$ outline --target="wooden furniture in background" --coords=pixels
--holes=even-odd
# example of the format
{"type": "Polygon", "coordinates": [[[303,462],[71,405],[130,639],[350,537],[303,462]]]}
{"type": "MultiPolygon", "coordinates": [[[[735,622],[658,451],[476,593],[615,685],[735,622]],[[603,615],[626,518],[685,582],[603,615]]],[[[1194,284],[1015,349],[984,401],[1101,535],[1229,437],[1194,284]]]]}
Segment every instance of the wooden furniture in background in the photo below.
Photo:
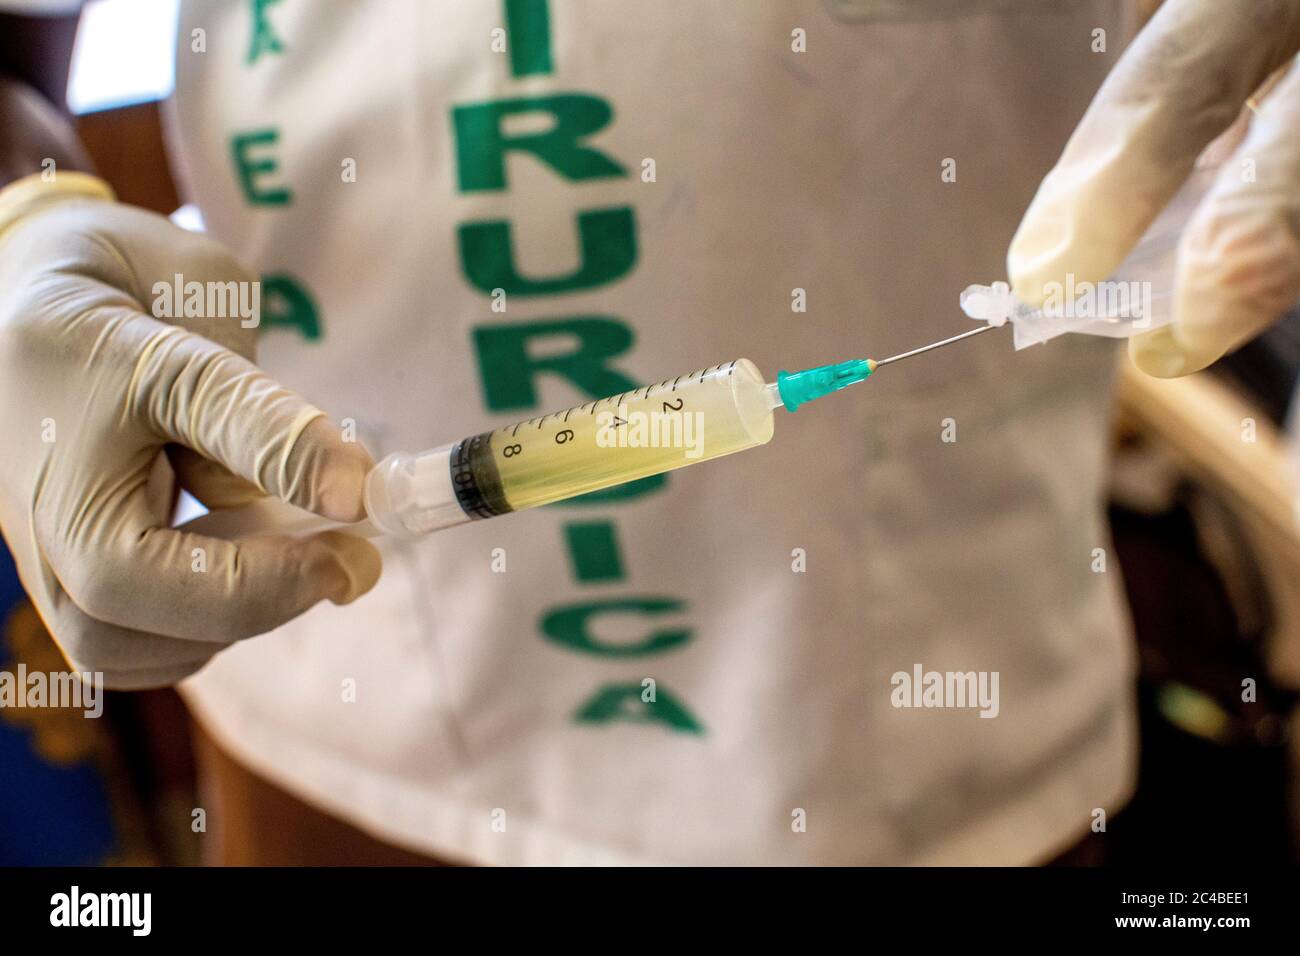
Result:
{"type": "Polygon", "coordinates": [[[85,114],[74,118],[78,133],[95,164],[98,173],[112,185],[120,200],[167,215],[174,211],[180,203],[167,160],[158,103],[152,102],[85,114]]]}

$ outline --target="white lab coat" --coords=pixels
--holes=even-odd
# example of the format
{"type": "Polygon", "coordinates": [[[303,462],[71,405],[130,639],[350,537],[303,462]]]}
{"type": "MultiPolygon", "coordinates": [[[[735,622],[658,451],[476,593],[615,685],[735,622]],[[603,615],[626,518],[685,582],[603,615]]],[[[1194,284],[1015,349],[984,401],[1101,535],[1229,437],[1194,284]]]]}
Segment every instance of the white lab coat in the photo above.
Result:
{"type": "MultiPolygon", "coordinates": [[[[1114,563],[1095,571],[1109,546],[1103,512],[1112,343],[1072,337],[1021,353],[994,333],[888,370],[853,390],[779,418],[770,446],[673,474],[662,489],[625,502],[550,507],[461,527],[407,547],[387,546],[381,585],[349,608],[322,605],[279,631],[230,649],[184,686],[199,719],[237,757],[281,786],[380,837],[419,851],[482,863],[1029,863],[1065,846],[1126,799],[1134,775],[1133,663],[1114,563]],[[924,670],[998,672],[999,713],[893,706],[893,674],[924,670]],[[590,603],[606,609],[564,640],[546,632],[556,610],[590,603]],[[571,541],[587,533],[617,556],[583,571],[571,541]]],[[[277,51],[255,42],[249,4],[192,1],[181,12],[175,130],[184,178],[212,230],[265,274],[292,276],[315,302],[321,337],[269,327],[260,350],[265,368],[340,419],[355,419],[372,451],[418,450],[595,397],[560,375],[538,375],[527,407],[488,407],[477,331],[596,317],[634,338],[610,364],[638,385],[744,355],[767,372],[902,350],[969,328],[956,303],[965,284],[1002,277],[1004,251],[1021,212],[1120,48],[1120,1],[943,4],[876,4],[842,0],[788,2],[550,0],[550,72],[513,76],[510,55],[491,48],[505,19],[500,2],[280,2],[267,8],[277,51]],[[590,94],[612,106],[612,120],[586,140],[627,172],[573,182],[528,153],[508,154],[504,189],[461,190],[454,106],[562,93],[590,94]],[[531,278],[570,275],[578,265],[577,214],[626,207],[635,217],[636,265],[596,288],[507,297],[504,314],[468,279],[457,238],[464,223],[507,220],[519,270],[531,278]],[[289,190],[287,205],[249,205],[232,158],[232,137],[271,129],[276,137],[248,154],[279,165],[255,174],[259,190],[289,190]]],[[[513,117],[508,136],[546,128],[536,117],[513,117]]],[[[566,353],[576,342],[555,335],[529,347],[566,353]]]]}

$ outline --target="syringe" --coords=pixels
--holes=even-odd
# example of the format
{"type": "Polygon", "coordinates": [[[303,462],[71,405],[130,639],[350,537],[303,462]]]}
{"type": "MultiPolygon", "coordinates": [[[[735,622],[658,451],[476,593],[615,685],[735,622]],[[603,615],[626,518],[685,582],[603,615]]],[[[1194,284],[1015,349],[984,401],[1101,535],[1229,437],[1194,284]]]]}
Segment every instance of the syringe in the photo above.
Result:
{"type": "Polygon", "coordinates": [[[776,382],[767,383],[753,362],[743,358],[479,434],[419,454],[394,453],[381,460],[366,477],[364,493],[367,521],[343,526],[269,497],[238,509],[215,511],[184,525],[184,529],[228,539],[264,534],[305,534],[336,527],[367,537],[385,534],[410,538],[472,521],[548,504],[734,453],[767,443],[774,435],[774,409],[783,405],[788,411],[869,377],[878,367],[989,330],[987,326],[883,360],[859,359],[778,375],[776,382]]]}

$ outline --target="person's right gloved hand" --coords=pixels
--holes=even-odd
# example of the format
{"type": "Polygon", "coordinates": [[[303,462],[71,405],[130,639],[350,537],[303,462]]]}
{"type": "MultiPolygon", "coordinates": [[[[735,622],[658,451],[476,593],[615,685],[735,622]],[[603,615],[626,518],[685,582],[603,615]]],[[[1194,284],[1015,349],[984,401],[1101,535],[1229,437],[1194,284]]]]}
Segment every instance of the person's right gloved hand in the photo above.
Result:
{"type": "Polygon", "coordinates": [[[1108,279],[1184,181],[1204,148],[1231,127],[1254,92],[1282,67],[1293,66],[1263,99],[1236,154],[1226,161],[1186,227],[1179,246],[1173,302],[1173,324],[1132,338],[1129,349],[1137,367],[1164,378],[1194,372],[1235,348],[1284,315],[1300,296],[1300,70],[1293,65],[1300,46],[1300,0],[1166,0],[1108,77],[1024,216],[1008,252],[1008,272],[1018,299],[1039,305],[1050,285],[1108,279]]]}
{"type": "Polygon", "coordinates": [[[106,185],[91,176],[61,172],[53,183],[30,176],[0,193],[0,523],[27,592],[73,670],[100,672],[109,687],[134,688],[172,683],[190,674],[231,642],[269,631],[326,598],[344,604],[372,587],[381,571],[378,552],[359,538],[332,531],[301,540],[272,536],[229,542],[171,529],[175,477],[209,507],[232,506],[266,492],[337,521],[363,518],[362,485],[372,459],[301,397],[275,383],[252,363],[255,331],[234,317],[156,319],[151,314],[154,283],[255,281],[220,245],[147,212],[115,203],[106,185]]]}

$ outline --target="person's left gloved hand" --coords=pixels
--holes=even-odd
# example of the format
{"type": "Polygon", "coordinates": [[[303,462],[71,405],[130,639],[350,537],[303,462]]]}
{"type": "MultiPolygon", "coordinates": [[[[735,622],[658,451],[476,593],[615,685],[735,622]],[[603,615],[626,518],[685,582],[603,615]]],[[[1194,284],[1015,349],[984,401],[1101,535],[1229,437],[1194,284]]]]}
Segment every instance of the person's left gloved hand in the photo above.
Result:
{"type": "Polygon", "coordinates": [[[229,542],[169,525],[177,481],[210,507],[234,506],[267,493],[336,522],[363,519],[362,490],[372,458],[313,405],[254,365],[256,331],[227,308],[154,308],[162,289],[182,279],[218,295],[253,287],[257,277],[210,237],[185,232],[159,216],[114,202],[108,185],[86,174],[62,172],[48,181],[36,174],[0,190],[0,523],[24,587],[72,671],[100,673],[106,686],[127,689],[171,684],[193,673],[232,643],[271,630],[325,600],[346,604],[376,584],[382,566],[378,551],[365,540],[333,530],[298,539],[276,534],[229,542]]]}
{"type": "MultiPolygon", "coordinates": [[[[1101,281],[1110,276],[1185,180],[1204,147],[1231,127],[1252,94],[1300,51],[1300,0],[1168,0],[1123,56],[1076,129],[1059,162],[1043,182],[1012,241],[1008,255],[1009,278],[1019,299],[1040,305],[1052,283],[1101,281]]],[[[1151,374],[1168,378],[1201,369],[1251,338],[1285,314],[1300,298],[1300,70],[1291,69],[1263,99],[1245,137],[1195,212],[1181,239],[1173,305],[1174,324],[1132,338],[1129,349],[1136,365],[1151,374]]]]}

